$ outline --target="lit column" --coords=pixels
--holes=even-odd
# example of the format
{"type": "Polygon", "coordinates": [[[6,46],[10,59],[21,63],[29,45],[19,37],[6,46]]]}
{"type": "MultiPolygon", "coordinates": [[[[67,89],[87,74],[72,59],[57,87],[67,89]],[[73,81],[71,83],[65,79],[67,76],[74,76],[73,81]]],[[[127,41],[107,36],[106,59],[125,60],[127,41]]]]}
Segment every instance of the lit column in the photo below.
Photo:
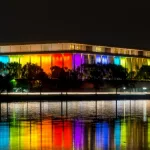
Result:
{"type": "Polygon", "coordinates": [[[51,55],[51,67],[53,67],[53,55],[51,55]]]}
{"type": "Polygon", "coordinates": [[[75,70],[75,53],[73,53],[73,70],[75,70]]]}
{"type": "MultiPolygon", "coordinates": [[[[64,53],[61,54],[62,56],[61,55],[62,59],[62,68],[64,68],[64,56],[65,58],[64,53]]],[[[60,57],[60,59],[61,59],[61,58],[60,57]]]]}

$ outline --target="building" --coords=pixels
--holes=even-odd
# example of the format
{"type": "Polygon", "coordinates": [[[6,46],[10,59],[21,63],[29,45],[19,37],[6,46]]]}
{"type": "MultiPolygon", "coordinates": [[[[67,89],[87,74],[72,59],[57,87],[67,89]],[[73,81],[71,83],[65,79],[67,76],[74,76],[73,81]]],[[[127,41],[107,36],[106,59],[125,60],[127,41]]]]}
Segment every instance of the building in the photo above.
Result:
{"type": "Polygon", "coordinates": [[[74,69],[81,65],[81,64],[88,63],[88,64],[97,63],[107,64],[110,63],[118,65],[122,65],[123,67],[127,68],[128,72],[133,71],[135,71],[143,65],[150,65],[150,51],[146,50],[133,49],[121,48],[104,46],[92,45],[85,44],[71,43],[46,43],[44,44],[30,44],[8,45],[1,45],[0,48],[0,61],[4,63],[13,62],[17,62],[23,65],[27,63],[34,63],[42,67],[43,69],[46,73],[50,73],[50,67],[53,66],[66,67],[70,69],[74,69]]]}

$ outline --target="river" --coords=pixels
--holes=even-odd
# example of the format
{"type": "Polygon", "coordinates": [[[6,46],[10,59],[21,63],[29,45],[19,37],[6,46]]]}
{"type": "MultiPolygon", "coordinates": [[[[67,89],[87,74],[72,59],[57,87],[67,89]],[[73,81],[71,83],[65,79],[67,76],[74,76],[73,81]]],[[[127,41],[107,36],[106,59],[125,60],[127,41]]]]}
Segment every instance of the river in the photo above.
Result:
{"type": "Polygon", "coordinates": [[[96,150],[105,149],[103,150],[112,149],[150,149],[150,100],[121,100],[116,102],[115,100],[103,101],[98,101],[92,100],[90,101],[61,101],[53,102],[47,101],[39,102],[41,101],[24,102],[0,103],[0,150],[68,150],[96,150]]]}

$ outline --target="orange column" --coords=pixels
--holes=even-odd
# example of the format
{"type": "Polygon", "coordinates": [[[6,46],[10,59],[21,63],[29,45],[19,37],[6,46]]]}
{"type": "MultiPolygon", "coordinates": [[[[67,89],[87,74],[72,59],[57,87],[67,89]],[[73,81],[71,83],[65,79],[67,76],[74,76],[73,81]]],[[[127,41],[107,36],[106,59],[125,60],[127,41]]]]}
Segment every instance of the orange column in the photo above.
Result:
{"type": "Polygon", "coordinates": [[[52,66],[57,66],[62,68],[63,64],[63,61],[62,54],[58,53],[59,54],[52,54],[52,66]]]}
{"type": "Polygon", "coordinates": [[[69,54],[64,54],[64,67],[67,67],[68,69],[72,69],[72,54],[71,54],[67,53],[69,54]]]}
{"type": "Polygon", "coordinates": [[[51,60],[51,55],[49,54],[42,54],[41,57],[42,61],[41,59],[41,66],[45,73],[46,72],[48,75],[50,72],[51,64],[52,58],[51,60]]]}

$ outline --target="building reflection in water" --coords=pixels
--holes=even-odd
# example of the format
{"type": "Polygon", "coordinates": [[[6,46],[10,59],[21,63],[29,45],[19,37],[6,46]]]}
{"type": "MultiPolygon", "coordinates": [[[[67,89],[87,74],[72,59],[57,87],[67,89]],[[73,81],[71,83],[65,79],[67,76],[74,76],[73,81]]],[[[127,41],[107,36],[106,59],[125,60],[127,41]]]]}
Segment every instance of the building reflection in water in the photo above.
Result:
{"type": "Polygon", "coordinates": [[[97,101],[97,107],[95,107],[96,101],[88,101],[86,107],[85,103],[77,102],[67,102],[67,106],[65,102],[35,102],[5,103],[1,103],[1,111],[0,134],[0,149],[7,150],[42,150],[61,150],[59,149],[68,150],[89,150],[93,149],[97,150],[102,149],[150,149],[150,101],[148,100],[140,101],[119,101],[117,107],[118,111],[118,119],[115,115],[115,110],[116,110],[114,101],[97,101]]]}

